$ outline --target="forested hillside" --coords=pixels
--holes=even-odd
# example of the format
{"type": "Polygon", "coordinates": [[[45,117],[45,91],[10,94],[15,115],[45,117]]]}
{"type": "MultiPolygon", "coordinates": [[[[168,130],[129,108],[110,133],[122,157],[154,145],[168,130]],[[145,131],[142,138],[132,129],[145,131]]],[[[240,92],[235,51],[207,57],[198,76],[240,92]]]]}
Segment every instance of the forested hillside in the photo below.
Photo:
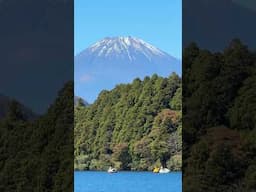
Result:
{"type": "Polygon", "coordinates": [[[152,170],[154,166],[166,166],[172,170],[181,170],[181,127],[181,80],[179,76],[173,73],[167,79],[156,75],[149,77],[145,77],[142,81],[138,78],[129,84],[120,84],[110,91],[103,90],[93,104],[89,106],[75,106],[75,169],[84,170],[106,170],[110,165],[122,170],[152,170]]]}
{"type": "Polygon", "coordinates": [[[226,48],[223,52],[213,53],[207,50],[200,49],[197,45],[193,43],[184,50],[183,55],[183,160],[183,190],[186,192],[195,192],[204,191],[213,192],[232,191],[236,192],[245,191],[255,191],[256,187],[256,117],[256,60],[255,53],[251,51],[238,40],[234,39],[226,48]]]}
{"type": "Polygon", "coordinates": [[[73,83],[68,83],[60,92],[54,103],[51,105],[46,114],[33,121],[29,120],[26,114],[24,114],[23,106],[18,101],[10,101],[8,105],[8,110],[6,116],[0,119],[0,191],[6,192],[29,191],[73,191],[73,118],[73,103],[74,99],[73,92],[73,83]]]}

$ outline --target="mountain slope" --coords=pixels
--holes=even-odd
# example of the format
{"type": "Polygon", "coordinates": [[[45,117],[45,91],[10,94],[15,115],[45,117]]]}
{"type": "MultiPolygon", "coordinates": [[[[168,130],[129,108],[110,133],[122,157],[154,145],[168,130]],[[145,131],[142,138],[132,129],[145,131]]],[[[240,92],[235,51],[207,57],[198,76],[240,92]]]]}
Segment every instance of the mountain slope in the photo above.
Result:
{"type": "Polygon", "coordinates": [[[177,59],[171,56],[157,48],[142,40],[137,38],[129,37],[116,37],[110,38],[108,37],[94,44],[90,47],[76,56],[75,61],[76,63],[80,63],[88,62],[92,64],[96,64],[99,62],[118,62],[122,61],[126,63],[134,64],[138,64],[138,62],[147,63],[153,63],[157,64],[160,62],[177,62],[177,59]]]}
{"type": "Polygon", "coordinates": [[[140,39],[128,36],[130,37],[120,37],[106,38],[94,44],[80,53],[75,58],[75,79],[76,89],[75,87],[76,94],[88,99],[91,104],[94,101],[99,93],[103,89],[112,89],[117,83],[127,83],[131,81],[136,77],[143,78],[147,75],[151,75],[155,73],[162,76],[168,76],[171,72],[175,72],[181,75],[181,64],[179,60],[171,56],[150,44],[140,39]],[[87,93],[83,93],[85,89],[87,93]]]}
{"type": "Polygon", "coordinates": [[[22,104],[6,96],[0,94],[0,119],[6,117],[7,113],[9,112],[10,108],[13,104],[16,105],[18,105],[20,107],[22,115],[23,116],[27,119],[31,120],[36,118],[37,116],[34,112],[22,104]]]}
{"type": "Polygon", "coordinates": [[[155,166],[166,166],[173,170],[180,170],[181,162],[181,88],[181,80],[175,73],[167,78],[160,77],[156,75],[144,78],[144,80],[134,79],[132,83],[128,84],[117,85],[112,91],[102,91],[98,98],[93,104],[88,107],[75,107],[75,128],[74,132],[75,140],[75,169],[90,169],[105,170],[111,165],[122,170],[151,170],[155,166]]]}
{"type": "Polygon", "coordinates": [[[84,106],[88,106],[90,104],[82,98],[77,96],[74,96],[74,106],[77,106],[79,104],[80,100],[84,106]]]}
{"type": "Polygon", "coordinates": [[[42,115],[33,122],[25,120],[16,112],[22,110],[21,105],[16,105],[16,108],[12,106],[12,116],[8,114],[7,118],[0,119],[0,148],[1,154],[0,177],[0,191],[6,191],[10,192],[19,191],[47,191],[73,191],[73,144],[74,140],[73,135],[74,118],[73,95],[73,82],[68,82],[59,92],[57,97],[46,113],[42,115]]]}

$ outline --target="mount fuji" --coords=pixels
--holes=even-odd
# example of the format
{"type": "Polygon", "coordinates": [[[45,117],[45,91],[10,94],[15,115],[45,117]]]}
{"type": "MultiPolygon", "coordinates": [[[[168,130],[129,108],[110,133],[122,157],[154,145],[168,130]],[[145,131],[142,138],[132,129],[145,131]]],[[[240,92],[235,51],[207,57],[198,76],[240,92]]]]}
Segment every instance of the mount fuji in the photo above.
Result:
{"type": "Polygon", "coordinates": [[[132,37],[107,37],[97,42],[75,56],[75,94],[84,98],[91,103],[95,100],[100,91],[107,89],[111,89],[115,87],[115,85],[122,83],[127,83],[138,77],[142,79],[146,76],[150,76],[153,74],[164,76],[169,76],[173,71],[180,75],[181,73],[181,61],[156,47],[138,38],[132,37]]]}

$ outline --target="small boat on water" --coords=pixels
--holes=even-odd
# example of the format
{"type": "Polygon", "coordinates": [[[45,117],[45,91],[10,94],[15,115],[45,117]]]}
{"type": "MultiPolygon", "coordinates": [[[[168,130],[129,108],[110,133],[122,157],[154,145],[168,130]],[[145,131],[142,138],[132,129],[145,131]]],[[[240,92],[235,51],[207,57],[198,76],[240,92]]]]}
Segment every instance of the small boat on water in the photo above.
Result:
{"type": "Polygon", "coordinates": [[[157,167],[156,166],[153,170],[153,173],[159,173],[159,170],[161,170],[157,167]]]}
{"type": "Polygon", "coordinates": [[[117,173],[117,169],[110,167],[109,166],[108,173],[117,173]]]}
{"type": "Polygon", "coordinates": [[[171,171],[167,168],[165,168],[161,167],[159,171],[159,173],[169,173],[171,171]]]}

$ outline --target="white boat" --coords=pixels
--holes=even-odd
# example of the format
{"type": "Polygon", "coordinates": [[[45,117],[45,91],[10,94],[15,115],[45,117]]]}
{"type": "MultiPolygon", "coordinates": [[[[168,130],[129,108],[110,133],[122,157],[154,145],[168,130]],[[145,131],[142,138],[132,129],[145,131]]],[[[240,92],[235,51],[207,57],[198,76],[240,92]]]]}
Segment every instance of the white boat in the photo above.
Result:
{"type": "Polygon", "coordinates": [[[110,167],[109,166],[108,173],[117,173],[117,169],[110,167]]]}
{"type": "Polygon", "coordinates": [[[161,167],[159,171],[159,173],[169,173],[171,171],[169,169],[161,167]]]}

